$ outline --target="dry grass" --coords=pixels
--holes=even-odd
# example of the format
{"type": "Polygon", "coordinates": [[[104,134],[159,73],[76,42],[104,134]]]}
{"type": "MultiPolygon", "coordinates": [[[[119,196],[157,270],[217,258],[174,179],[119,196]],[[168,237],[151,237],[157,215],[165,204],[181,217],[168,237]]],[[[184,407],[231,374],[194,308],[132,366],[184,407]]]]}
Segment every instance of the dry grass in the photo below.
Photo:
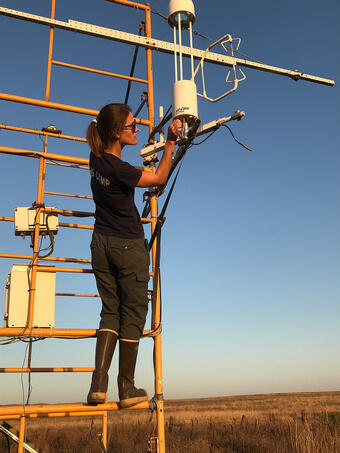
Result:
{"type": "MultiPolygon", "coordinates": [[[[168,400],[165,405],[166,435],[166,453],[340,453],[340,392],[324,392],[322,393],[304,393],[257,395],[185,400],[168,400]]],[[[101,451],[97,436],[101,429],[100,417],[50,419],[44,418],[28,420],[28,437],[42,453],[71,453],[75,452],[92,453],[101,451]]],[[[148,452],[147,439],[156,433],[155,415],[150,423],[150,414],[139,411],[120,411],[109,414],[108,452],[117,453],[144,453],[148,452]]],[[[4,438],[0,436],[0,452],[8,452],[7,444],[4,438]]],[[[11,452],[17,451],[16,446],[12,443],[11,452]]]]}

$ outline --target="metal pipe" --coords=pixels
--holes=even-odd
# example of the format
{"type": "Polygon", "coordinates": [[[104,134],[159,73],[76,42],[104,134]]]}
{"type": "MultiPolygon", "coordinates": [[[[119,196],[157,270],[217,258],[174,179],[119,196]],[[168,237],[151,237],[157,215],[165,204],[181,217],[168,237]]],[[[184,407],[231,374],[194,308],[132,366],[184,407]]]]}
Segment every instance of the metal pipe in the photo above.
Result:
{"type": "Polygon", "coordinates": [[[190,54],[191,64],[191,80],[193,80],[194,68],[193,53],[192,51],[193,47],[192,30],[192,24],[190,20],[189,25],[189,30],[190,44],[190,48],[191,56],[190,54]]]}
{"type": "Polygon", "coordinates": [[[179,45],[179,54],[180,72],[180,80],[183,80],[183,73],[182,54],[182,47],[181,28],[181,21],[180,12],[177,16],[178,20],[178,27],[179,45]]]}
{"type": "MultiPolygon", "coordinates": [[[[154,379],[155,395],[162,395],[163,391],[162,370],[162,360],[161,337],[161,333],[154,338],[154,379]]],[[[157,430],[159,445],[159,453],[165,453],[165,438],[164,415],[163,401],[158,401],[157,408],[157,430]]],[[[153,319],[155,324],[150,327],[153,329],[160,324],[160,293],[159,280],[158,278],[157,287],[157,296],[155,313],[152,313],[151,319],[153,319]]],[[[158,204],[156,196],[152,196],[150,201],[152,225],[152,234],[156,227],[158,212],[158,204]]],[[[156,237],[152,246],[152,271],[154,275],[155,273],[157,239],[156,237]]]]}
{"type": "Polygon", "coordinates": [[[29,350],[28,354],[27,369],[29,370],[31,368],[32,352],[32,348],[33,344],[32,343],[32,339],[30,339],[29,344],[29,350]]]}
{"type": "Polygon", "coordinates": [[[69,111],[70,112],[83,114],[91,116],[96,116],[100,111],[96,110],[84,108],[52,102],[48,101],[25,97],[4,93],[0,93],[0,99],[8,101],[16,102],[21,103],[48,108],[59,110],[69,111]]]}
{"type": "Polygon", "coordinates": [[[107,449],[107,432],[108,432],[107,428],[107,424],[108,420],[107,411],[102,414],[102,440],[105,450],[107,449]]]}
{"type": "Polygon", "coordinates": [[[73,228],[86,229],[93,230],[94,228],[94,226],[88,225],[77,224],[67,223],[61,223],[60,221],[59,226],[64,227],[73,228]]]}
{"type": "MultiPolygon", "coordinates": [[[[89,229],[93,230],[95,228],[94,227],[90,225],[77,224],[69,223],[65,223],[61,222],[60,221],[59,226],[63,227],[76,228],[85,229],[89,229]]],[[[5,221],[14,222],[14,218],[8,217],[0,217],[0,221],[5,221]]],[[[143,223],[151,223],[151,219],[149,218],[145,218],[141,217],[142,224],[143,223]]],[[[0,255],[1,257],[1,253],[0,255]]]]}
{"type": "Polygon", "coordinates": [[[173,28],[174,42],[174,60],[175,78],[176,83],[178,80],[178,76],[177,59],[177,44],[176,33],[176,29],[175,24],[173,28]]]}
{"type": "Polygon", "coordinates": [[[51,162],[47,161],[46,164],[49,165],[61,166],[74,168],[83,169],[88,171],[89,169],[89,167],[87,166],[74,165],[59,163],[55,162],[51,162]]]}
{"type": "Polygon", "coordinates": [[[126,0],[106,0],[114,3],[120,4],[134,8],[145,10],[147,9],[148,5],[146,5],[139,3],[134,2],[126,0]]]}
{"type": "MultiPolygon", "coordinates": [[[[47,71],[46,81],[45,100],[49,102],[50,92],[51,69],[52,63],[53,44],[54,32],[54,27],[52,26],[50,27],[49,44],[48,56],[47,71]]],[[[55,17],[55,0],[52,0],[51,5],[51,19],[53,20],[55,17]]]]}
{"type": "MultiPolygon", "coordinates": [[[[50,108],[58,110],[62,110],[72,112],[96,117],[100,111],[91,109],[74,106],[68,105],[47,101],[31,98],[24,97],[5,93],[0,93],[0,99],[15,102],[38,106],[46,108],[50,108]]],[[[150,125],[150,121],[148,120],[137,118],[136,123],[148,126],[150,125]]]]}
{"type": "Polygon", "coordinates": [[[13,131],[28,133],[30,133],[38,135],[46,135],[52,137],[63,139],[73,140],[75,141],[86,142],[88,141],[84,138],[71,136],[42,131],[37,130],[33,129],[24,128],[0,124],[0,129],[3,129],[13,131]]]}
{"type": "Polygon", "coordinates": [[[88,217],[92,217],[96,214],[93,212],[82,211],[70,210],[66,210],[54,208],[50,208],[46,207],[41,209],[43,210],[43,211],[48,213],[52,213],[59,214],[65,216],[73,216],[88,217]]]}
{"type": "MultiPolygon", "coordinates": [[[[149,130],[149,134],[151,133],[154,127],[154,92],[153,81],[152,58],[152,51],[149,47],[146,50],[147,75],[148,83],[148,114],[149,130]]],[[[151,31],[151,11],[150,6],[151,5],[147,4],[145,10],[145,33],[147,38],[152,38],[151,31]]]]}
{"type": "MultiPolygon", "coordinates": [[[[36,337],[40,337],[47,338],[52,337],[73,338],[75,337],[80,338],[96,337],[96,329],[67,329],[45,328],[39,328],[35,327],[30,331],[29,331],[23,327],[18,328],[16,327],[5,328],[0,328],[0,336],[11,337],[26,337],[29,335],[36,337]]],[[[146,336],[153,332],[153,330],[143,330],[143,336],[146,336]]]]}
{"type": "MultiPolygon", "coordinates": [[[[65,262],[90,264],[92,260],[86,259],[71,258],[61,257],[55,257],[49,256],[51,257],[40,258],[40,260],[47,261],[65,262]]],[[[20,259],[31,260],[33,259],[33,255],[16,254],[8,253],[0,253],[0,258],[11,258],[20,259]]]]}
{"type": "Polygon", "coordinates": [[[23,453],[24,451],[24,446],[25,428],[26,421],[25,414],[25,409],[23,412],[24,416],[20,416],[19,434],[18,449],[18,453],[23,453]]]}
{"type": "Polygon", "coordinates": [[[127,76],[106,71],[96,69],[77,65],[71,64],[64,62],[53,60],[52,59],[52,64],[65,67],[94,73],[122,79],[141,83],[147,84],[147,80],[131,76],[127,76]]]}
{"type": "MultiPolygon", "coordinates": [[[[47,414],[47,415],[43,414],[37,415],[39,414],[30,414],[26,416],[26,418],[33,419],[44,417],[53,418],[64,417],[68,416],[69,417],[75,417],[94,416],[98,416],[102,415],[102,413],[98,411],[99,412],[93,412],[89,410],[89,411],[84,414],[84,412],[80,412],[64,413],[47,414]]],[[[13,420],[20,419],[20,415],[12,415],[8,416],[4,415],[0,415],[0,420],[13,420]]]]}
{"type": "MultiPolygon", "coordinates": [[[[93,273],[93,269],[79,268],[60,268],[53,266],[42,266],[36,265],[32,267],[37,268],[37,272],[56,272],[75,273],[93,273]]],[[[154,275],[151,271],[148,275],[152,276],[154,275]]]]}
{"type": "Polygon", "coordinates": [[[88,164],[88,159],[59,155],[58,154],[44,153],[38,151],[21,149],[19,148],[15,148],[0,146],[0,152],[8,154],[20,155],[25,157],[29,157],[38,158],[43,157],[46,159],[50,159],[58,161],[65,162],[81,164],[88,164]]]}
{"type": "MultiPolygon", "coordinates": [[[[104,403],[97,406],[90,406],[86,404],[77,403],[73,404],[67,404],[29,405],[24,407],[19,405],[15,406],[0,406],[0,415],[18,415],[25,419],[24,414],[27,415],[33,414],[40,415],[46,415],[62,413],[65,414],[76,412],[86,415],[86,412],[101,413],[108,411],[119,410],[118,403],[114,402],[107,402],[109,403],[104,403]]],[[[149,402],[145,401],[126,409],[120,409],[124,410],[149,409],[149,402]]],[[[23,421],[23,428],[25,424],[23,421]]]]}
{"type": "Polygon", "coordinates": [[[25,368],[0,368],[0,373],[29,373],[27,372],[33,373],[37,373],[52,372],[56,373],[63,372],[91,372],[95,369],[92,367],[52,367],[46,368],[40,367],[36,367],[32,368],[29,367],[25,368]]]}
{"type": "Polygon", "coordinates": [[[101,296],[97,294],[87,294],[69,293],[55,293],[56,296],[66,296],[85,297],[94,297],[98,298],[101,296]]]}
{"type": "Polygon", "coordinates": [[[48,338],[49,337],[61,337],[72,338],[77,337],[81,338],[90,337],[96,337],[96,329],[66,329],[44,328],[38,328],[34,327],[29,331],[23,327],[18,328],[16,327],[11,327],[9,328],[0,328],[0,336],[16,337],[19,336],[26,337],[30,334],[31,336],[48,338]]]}
{"type": "MultiPolygon", "coordinates": [[[[20,155],[20,156],[36,158],[44,157],[45,159],[49,159],[57,161],[88,165],[89,160],[84,158],[73,157],[69,156],[49,153],[43,153],[38,151],[32,150],[27,150],[19,148],[14,148],[10,147],[0,146],[0,152],[8,154],[20,155]]],[[[151,171],[147,168],[144,168],[136,166],[137,170],[139,168],[143,171],[151,171]]],[[[136,120],[138,123],[137,119],[136,120]]]]}
{"type": "Polygon", "coordinates": [[[54,195],[59,196],[72,197],[77,198],[88,199],[93,200],[93,197],[81,195],[70,194],[54,192],[49,191],[45,191],[44,194],[54,195]]]}
{"type": "Polygon", "coordinates": [[[14,218],[8,217],[2,217],[1,215],[0,220],[1,221],[5,221],[14,222],[14,218]]]}
{"type": "Polygon", "coordinates": [[[36,267],[38,272],[56,272],[75,273],[93,273],[93,271],[92,269],[80,268],[60,268],[52,266],[33,266],[36,267]]]}
{"type": "MultiPolygon", "coordinates": [[[[39,262],[39,252],[40,230],[40,217],[42,208],[38,208],[36,211],[33,240],[33,252],[32,265],[30,274],[29,287],[28,310],[28,314],[26,327],[29,332],[33,327],[34,307],[36,290],[37,278],[37,270],[39,262]]],[[[42,207],[44,199],[44,191],[46,167],[46,163],[45,159],[41,156],[39,160],[38,186],[37,193],[37,205],[42,207]]],[[[48,138],[49,137],[45,136],[44,149],[44,156],[47,152],[47,148],[48,138]]]]}

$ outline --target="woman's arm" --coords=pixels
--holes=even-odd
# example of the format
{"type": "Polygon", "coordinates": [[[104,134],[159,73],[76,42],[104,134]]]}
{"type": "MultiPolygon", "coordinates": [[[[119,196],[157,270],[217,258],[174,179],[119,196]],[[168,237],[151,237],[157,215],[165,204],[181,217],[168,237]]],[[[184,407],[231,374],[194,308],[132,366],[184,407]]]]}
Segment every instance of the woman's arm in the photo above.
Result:
{"type": "Polygon", "coordinates": [[[176,140],[182,127],[182,123],[180,119],[175,119],[170,125],[168,129],[168,133],[162,158],[155,173],[143,172],[137,184],[137,187],[150,187],[164,184],[166,182],[169,172],[172,160],[173,153],[175,149],[176,140]]]}

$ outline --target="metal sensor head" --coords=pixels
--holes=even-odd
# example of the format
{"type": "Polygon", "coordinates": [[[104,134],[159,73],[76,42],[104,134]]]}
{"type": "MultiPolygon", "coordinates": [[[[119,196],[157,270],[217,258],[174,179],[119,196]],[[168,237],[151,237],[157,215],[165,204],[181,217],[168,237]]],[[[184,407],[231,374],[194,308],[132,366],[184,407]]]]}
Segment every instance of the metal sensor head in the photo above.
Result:
{"type": "Polygon", "coordinates": [[[188,29],[190,23],[194,25],[195,19],[195,9],[192,0],[170,0],[168,8],[168,22],[171,27],[178,27],[178,15],[180,16],[181,28],[184,29],[188,29]]]}

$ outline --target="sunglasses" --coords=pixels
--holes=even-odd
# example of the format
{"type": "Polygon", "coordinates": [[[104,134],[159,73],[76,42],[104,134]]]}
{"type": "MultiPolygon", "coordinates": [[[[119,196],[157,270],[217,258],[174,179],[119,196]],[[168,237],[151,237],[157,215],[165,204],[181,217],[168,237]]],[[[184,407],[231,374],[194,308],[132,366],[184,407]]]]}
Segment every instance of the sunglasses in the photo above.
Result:
{"type": "Polygon", "coordinates": [[[122,127],[125,128],[131,128],[132,133],[134,133],[136,130],[137,124],[135,119],[131,124],[130,124],[122,127]]]}

